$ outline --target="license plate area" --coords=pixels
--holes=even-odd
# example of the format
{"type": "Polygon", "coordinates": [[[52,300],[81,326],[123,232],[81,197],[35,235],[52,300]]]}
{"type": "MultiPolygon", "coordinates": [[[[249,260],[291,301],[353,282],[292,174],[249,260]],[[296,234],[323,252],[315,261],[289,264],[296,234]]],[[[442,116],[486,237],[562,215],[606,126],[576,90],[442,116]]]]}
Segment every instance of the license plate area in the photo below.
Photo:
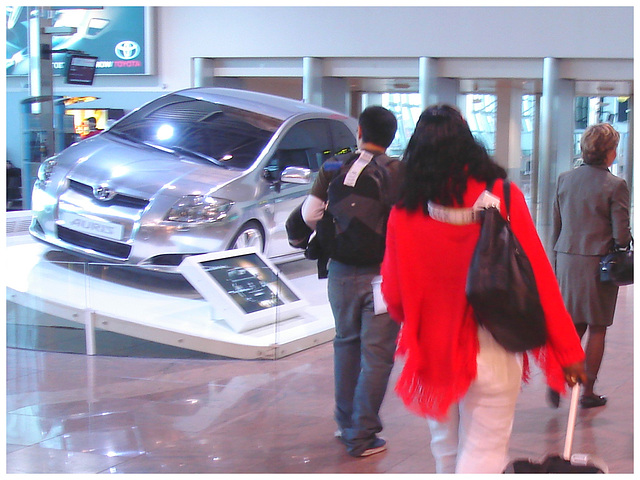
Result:
{"type": "Polygon", "coordinates": [[[124,234],[124,226],[122,225],[98,218],[80,215],[75,213],[62,211],[60,214],[60,224],[69,229],[89,235],[116,241],[122,241],[124,234]]]}

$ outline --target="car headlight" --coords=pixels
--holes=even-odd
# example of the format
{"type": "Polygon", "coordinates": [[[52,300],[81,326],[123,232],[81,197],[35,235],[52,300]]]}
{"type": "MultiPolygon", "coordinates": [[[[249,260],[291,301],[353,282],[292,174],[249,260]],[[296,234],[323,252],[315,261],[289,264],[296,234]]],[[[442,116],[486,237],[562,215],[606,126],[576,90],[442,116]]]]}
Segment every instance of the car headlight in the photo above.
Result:
{"type": "Polygon", "coordinates": [[[183,197],[174,204],[165,218],[165,221],[194,224],[215,222],[225,218],[234,202],[224,199],[209,196],[199,195],[188,195],[183,197]]]}
{"type": "Polygon", "coordinates": [[[54,169],[57,165],[57,161],[53,158],[46,160],[40,165],[38,170],[37,177],[35,184],[36,188],[44,188],[49,183],[54,169]]]}

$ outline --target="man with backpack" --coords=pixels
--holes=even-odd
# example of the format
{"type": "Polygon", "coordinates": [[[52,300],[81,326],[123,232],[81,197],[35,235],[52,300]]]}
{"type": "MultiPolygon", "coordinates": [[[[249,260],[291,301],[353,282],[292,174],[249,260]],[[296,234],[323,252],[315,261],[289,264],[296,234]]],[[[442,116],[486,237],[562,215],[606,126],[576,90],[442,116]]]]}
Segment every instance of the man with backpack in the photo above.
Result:
{"type": "Polygon", "coordinates": [[[381,296],[373,293],[379,293],[380,267],[383,258],[388,214],[399,193],[402,163],[387,156],[385,152],[395,137],[397,122],[393,113],[382,107],[367,107],[361,114],[358,123],[358,151],[331,159],[324,163],[302,207],[303,220],[316,232],[321,249],[329,256],[328,273],[328,295],[336,326],[334,344],[335,418],[339,428],[335,435],[346,445],[348,454],[355,457],[366,457],[386,450],[386,441],[376,435],[383,429],[379,413],[393,365],[396,342],[399,327],[380,306],[381,296]]]}

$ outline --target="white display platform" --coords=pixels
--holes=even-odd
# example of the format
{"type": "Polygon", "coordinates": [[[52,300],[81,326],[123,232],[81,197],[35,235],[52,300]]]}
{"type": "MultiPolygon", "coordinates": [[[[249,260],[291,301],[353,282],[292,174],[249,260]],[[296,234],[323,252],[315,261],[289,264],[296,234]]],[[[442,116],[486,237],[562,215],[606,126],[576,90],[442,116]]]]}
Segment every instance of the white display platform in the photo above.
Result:
{"type": "MultiPolygon", "coordinates": [[[[276,319],[274,324],[237,334],[223,321],[212,321],[210,305],[196,293],[173,295],[144,288],[144,285],[126,285],[103,276],[86,274],[81,267],[69,268],[67,263],[53,261],[47,256],[55,250],[22,235],[20,239],[7,237],[6,256],[6,301],[85,325],[87,336],[87,354],[95,354],[95,328],[151,341],[207,353],[242,359],[277,359],[332,340],[334,336],[333,316],[327,302],[313,303],[299,316],[285,320],[276,319]]],[[[326,289],[326,284],[314,274],[291,280],[302,291],[326,289]]]]}

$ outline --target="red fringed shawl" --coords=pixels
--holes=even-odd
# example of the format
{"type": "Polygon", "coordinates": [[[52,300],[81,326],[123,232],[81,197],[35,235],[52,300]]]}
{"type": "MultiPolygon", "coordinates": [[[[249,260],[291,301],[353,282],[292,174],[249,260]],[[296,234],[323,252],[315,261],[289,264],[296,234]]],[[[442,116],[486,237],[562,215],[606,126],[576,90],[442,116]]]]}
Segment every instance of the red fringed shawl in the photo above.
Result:
{"type": "MultiPolygon", "coordinates": [[[[480,224],[454,225],[440,222],[424,215],[421,210],[411,212],[394,206],[389,218],[386,251],[382,267],[383,282],[382,289],[391,316],[402,325],[398,343],[397,355],[404,357],[405,364],[396,385],[396,391],[410,410],[420,415],[441,419],[445,417],[450,405],[463,397],[476,375],[476,357],[478,353],[477,325],[465,294],[466,276],[480,229],[480,224]]],[[[564,393],[565,383],[561,367],[583,360],[584,355],[579,338],[563,302],[554,273],[536,231],[522,192],[512,182],[510,212],[511,226],[531,261],[547,321],[548,340],[545,346],[529,352],[546,376],[548,385],[564,393]]],[[[470,179],[462,207],[471,207],[480,193],[485,189],[485,184],[470,179]]],[[[502,198],[502,181],[497,181],[492,193],[502,198]]],[[[524,381],[528,378],[528,358],[524,354],[524,381]]]]}

